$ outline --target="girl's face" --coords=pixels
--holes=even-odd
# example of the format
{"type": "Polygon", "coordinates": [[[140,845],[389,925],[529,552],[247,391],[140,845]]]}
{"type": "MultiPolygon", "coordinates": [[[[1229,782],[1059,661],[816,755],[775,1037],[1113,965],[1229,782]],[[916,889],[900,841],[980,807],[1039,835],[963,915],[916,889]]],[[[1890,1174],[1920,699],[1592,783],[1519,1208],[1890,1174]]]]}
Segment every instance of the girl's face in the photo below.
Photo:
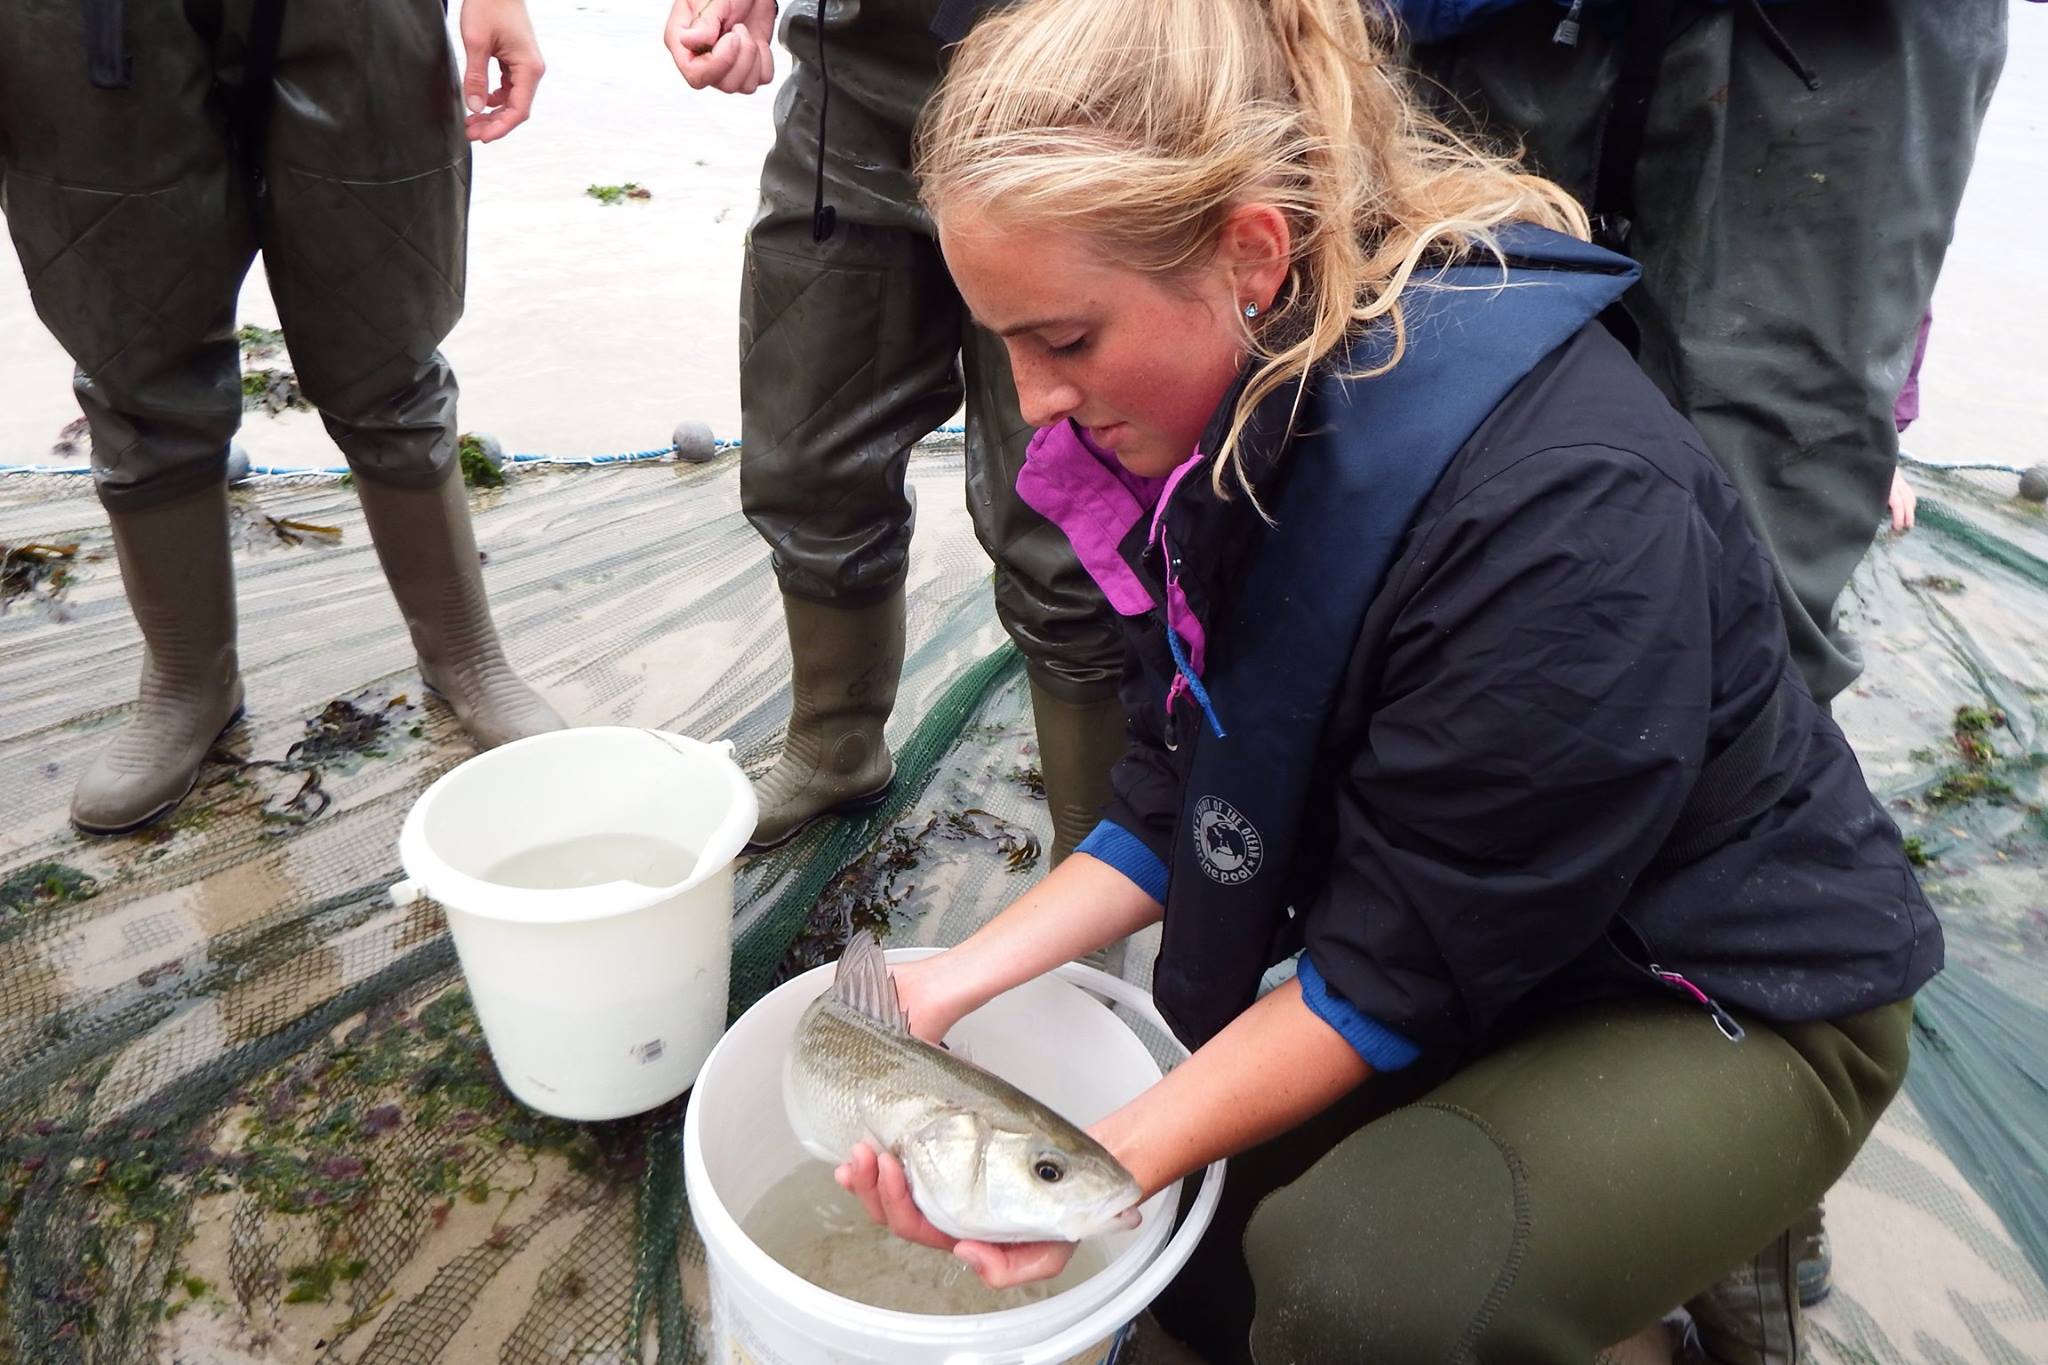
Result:
{"type": "Polygon", "coordinates": [[[1072,419],[1128,470],[1144,476],[1163,476],[1185,461],[1238,372],[1247,349],[1244,304],[1266,310],[1286,272],[1286,226],[1276,209],[1249,205],[1232,216],[1212,262],[1169,282],[1110,262],[1092,241],[1076,233],[1016,227],[962,209],[941,224],[940,242],[953,279],[978,323],[1004,340],[1010,355],[1022,416],[1040,428],[1072,419]]]}

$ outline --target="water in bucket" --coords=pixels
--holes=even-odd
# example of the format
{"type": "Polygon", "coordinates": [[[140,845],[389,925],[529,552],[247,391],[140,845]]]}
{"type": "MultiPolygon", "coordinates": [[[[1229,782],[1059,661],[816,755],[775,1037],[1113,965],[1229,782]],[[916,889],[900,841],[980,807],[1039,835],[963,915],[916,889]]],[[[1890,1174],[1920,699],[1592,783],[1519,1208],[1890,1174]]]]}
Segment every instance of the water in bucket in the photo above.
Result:
{"type": "Polygon", "coordinates": [[[518,852],[492,865],[483,875],[485,881],[501,887],[536,890],[568,890],[624,881],[650,887],[668,887],[685,881],[697,864],[699,853],[675,842],[640,834],[594,834],[554,842],[518,852]]]}
{"type": "Polygon", "coordinates": [[[879,1308],[930,1314],[973,1314],[994,1312],[1040,1301],[1083,1282],[1108,1265],[1108,1251],[1094,1239],[1081,1245],[1063,1272],[1053,1279],[1003,1290],[989,1289],[970,1268],[947,1252],[905,1241],[870,1220],[858,1198],[838,1186],[827,1163],[806,1160],[763,1194],[741,1221],[741,1230],[761,1250],[810,1283],[839,1296],[879,1308]]]}

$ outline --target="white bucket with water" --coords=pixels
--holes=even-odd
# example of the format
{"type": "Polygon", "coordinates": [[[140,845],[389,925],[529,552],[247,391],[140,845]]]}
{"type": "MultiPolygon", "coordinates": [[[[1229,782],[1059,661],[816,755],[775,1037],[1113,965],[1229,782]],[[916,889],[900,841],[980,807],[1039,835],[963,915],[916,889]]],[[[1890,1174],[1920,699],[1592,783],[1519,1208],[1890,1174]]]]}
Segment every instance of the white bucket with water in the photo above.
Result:
{"type": "Polygon", "coordinates": [[[688,1090],[723,1031],[728,1001],[733,862],[757,823],[757,801],[727,742],[706,743],[656,730],[587,726],[538,735],[479,754],[442,776],[418,799],[404,823],[398,847],[407,879],[392,890],[401,902],[422,891],[442,904],[486,1041],[508,1090],[536,1110],[577,1121],[610,1119],[648,1110],[688,1090]]]}
{"type": "MultiPolygon", "coordinates": [[[[833,965],[801,974],[765,996],[733,1025],[706,1062],[684,1120],[684,1158],[689,1207],[706,1249],[717,1365],[1107,1365],[1125,1338],[1129,1326],[1186,1262],[1212,1215],[1222,1188],[1223,1162],[1208,1168],[1187,1219],[1174,1231],[1178,1183],[1147,1201],[1139,1228],[1108,1235],[1109,1264],[1090,1279],[1036,1303],[991,1313],[944,1316],[884,1310],[835,1295],[797,1276],[754,1244],[740,1226],[758,1200],[807,1157],[788,1124],[781,1091],[782,1063],[802,1011],[831,981],[833,965]]],[[[1159,1079],[1160,1068],[1137,1035],[1096,997],[1124,1005],[1171,1038],[1146,994],[1083,964],[1070,964],[996,998],[957,1025],[948,1040],[983,1065],[1082,1125],[1093,1123],[1159,1079]]],[[[927,956],[936,949],[890,950],[892,962],[927,956]]]]}

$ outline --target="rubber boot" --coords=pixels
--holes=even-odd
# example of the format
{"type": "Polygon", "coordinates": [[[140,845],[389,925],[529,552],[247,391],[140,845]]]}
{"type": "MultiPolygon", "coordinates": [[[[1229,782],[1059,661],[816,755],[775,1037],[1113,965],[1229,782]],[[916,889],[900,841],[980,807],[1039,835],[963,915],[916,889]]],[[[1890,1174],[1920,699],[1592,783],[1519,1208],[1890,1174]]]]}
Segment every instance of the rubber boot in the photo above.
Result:
{"type": "Polygon", "coordinates": [[[564,728],[564,721],[512,670],[490,616],[463,480],[453,469],[438,488],[410,489],[359,477],[356,484],[376,552],[413,641],[425,684],[451,707],[461,725],[480,748],[487,749],[521,738],[564,728]]]}
{"type": "Polygon", "coordinates": [[[1053,831],[1050,865],[1057,867],[1095,826],[1110,793],[1109,774],[1126,746],[1126,724],[1121,704],[1114,695],[1084,702],[1065,701],[1033,676],[1029,685],[1039,751],[1040,770],[1053,831]]]}
{"type": "Polygon", "coordinates": [[[894,703],[905,650],[905,598],[900,586],[886,598],[855,608],[784,594],[783,604],[792,657],[792,709],[782,752],[774,768],[755,786],[761,812],[749,852],[765,851],[788,842],[825,813],[876,803],[886,792],[894,776],[893,761],[882,735],[894,703]]]}
{"type": "Polygon", "coordinates": [[[240,716],[244,696],[236,649],[236,619],[226,483],[139,510],[108,510],[125,593],[145,643],[138,702],[126,725],[83,775],[74,793],[70,819],[87,834],[118,834],[143,827],[167,815],[191,790],[210,746],[240,716]]]}
{"type": "Polygon", "coordinates": [[[1824,1221],[1823,1205],[1816,1204],[1792,1229],[1799,1302],[1803,1309],[1812,1307],[1823,1301],[1831,1291],[1832,1258],[1824,1221]]]}
{"type": "Polygon", "coordinates": [[[1789,1230],[1708,1290],[1685,1303],[1693,1322],[1681,1360],[1719,1365],[1798,1365],[1805,1328],[1798,1300],[1794,1232],[1789,1230]]]}
{"type": "MultiPolygon", "coordinates": [[[[1057,867],[1093,829],[1110,794],[1109,773],[1125,750],[1127,735],[1123,707],[1114,695],[1085,702],[1068,701],[1057,695],[1036,677],[1030,678],[1030,693],[1038,741],[1040,771],[1054,835],[1048,867],[1057,867]]],[[[1081,961],[1116,976],[1122,975],[1127,945],[1121,940],[1087,954],[1081,961]]]]}

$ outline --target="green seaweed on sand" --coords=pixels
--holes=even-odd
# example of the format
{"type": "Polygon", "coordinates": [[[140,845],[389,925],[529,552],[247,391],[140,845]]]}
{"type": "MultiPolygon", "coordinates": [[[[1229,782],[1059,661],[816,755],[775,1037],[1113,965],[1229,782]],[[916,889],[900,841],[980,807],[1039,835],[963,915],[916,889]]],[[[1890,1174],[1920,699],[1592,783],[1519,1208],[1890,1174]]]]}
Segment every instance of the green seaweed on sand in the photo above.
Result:
{"type": "Polygon", "coordinates": [[[236,335],[237,343],[244,359],[262,359],[272,357],[284,349],[285,339],[282,331],[253,324],[246,324],[238,328],[236,335]]]}
{"type": "Polygon", "coordinates": [[[92,877],[71,866],[55,861],[40,861],[20,868],[0,879],[0,921],[18,914],[91,898],[98,893],[99,887],[92,877]]]}
{"type": "Polygon", "coordinates": [[[643,202],[651,198],[651,192],[636,182],[626,182],[622,184],[591,184],[584,190],[587,196],[597,200],[601,205],[610,206],[619,204],[629,200],[643,202]]]}
{"type": "Polygon", "coordinates": [[[459,465],[465,484],[472,488],[497,488],[504,484],[505,476],[497,464],[492,461],[482,440],[473,434],[465,434],[459,438],[457,447],[459,465]]]}
{"type": "Polygon", "coordinates": [[[243,373],[241,383],[244,411],[261,410],[274,417],[287,410],[310,411],[312,405],[304,398],[294,371],[269,367],[248,369],[243,373]]]}

